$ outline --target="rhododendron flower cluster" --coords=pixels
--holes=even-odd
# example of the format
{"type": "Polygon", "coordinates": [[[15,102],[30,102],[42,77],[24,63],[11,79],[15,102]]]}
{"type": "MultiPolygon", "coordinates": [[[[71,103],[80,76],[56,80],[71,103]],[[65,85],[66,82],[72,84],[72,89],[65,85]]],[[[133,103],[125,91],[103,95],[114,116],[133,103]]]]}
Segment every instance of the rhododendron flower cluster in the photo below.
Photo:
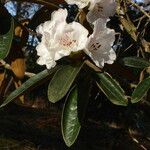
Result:
{"type": "Polygon", "coordinates": [[[146,4],[150,3],[150,0],[144,0],[145,5],[146,4]]]}
{"type": "Polygon", "coordinates": [[[116,10],[116,2],[113,0],[91,0],[91,4],[89,8],[89,11],[87,15],[87,20],[91,23],[92,23],[98,19],[100,18],[104,18],[104,19],[114,15],[116,10]]]}
{"type": "Polygon", "coordinates": [[[106,26],[106,20],[100,18],[96,21],[94,23],[94,30],[93,34],[89,36],[86,46],[85,51],[85,53],[91,57],[91,58],[95,63],[98,67],[103,67],[104,65],[104,63],[112,64],[116,58],[116,55],[114,51],[111,47],[113,45],[115,37],[115,33],[114,30],[108,29],[106,26]]]}
{"type": "Polygon", "coordinates": [[[66,20],[68,14],[66,9],[60,9],[57,11],[53,12],[51,16],[51,20],[44,23],[38,26],[37,31],[39,33],[42,35],[42,39],[36,49],[37,53],[40,57],[36,62],[41,65],[45,65],[49,69],[56,65],[56,61],[60,59],[65,56],[71,55],[71,52],[76,52],[82,50],[89,56],[98,67],[103,67],[105,63],[112,64],[116,58],[116,54],[112,48],[112,46],[115,40],[115,34],[114,30],[107,28],[106,24],[110,16],[114,15],[116,6],[115,0],[65,0],[70,4],[75,4],[79,6],[79,8],[83,8],[89,5],[89,11],[87,14],[87,21],[94,25],[93,32],[90,36],[88,30],[84,26],[79,23],[74,21],[71,23],[67,23],[66,20]]]}
{"type": "Polygon", "coordinates": [[[92,23],[98,19],[99,18],[107,18],[114,15],[116,10],[116,2],[113,0],[67,0],[65,1],[69,4],[76,4],[79,8],[83,8],[89,5],[89,11],[87,15],[87,20],[91,23],[92,23]]]}
{"type": "Polygon", "coordinates": [[[37,61],[38,64],[43,65],[47,65],[45,66],[49,69],[55,66],[56,65],[56,61],[65,56],[71,55],[70,54],[71,52],[75,52],[81,50],[85,47],[87,39],[88,32],[89,31],[80,24],[76,22],[69,23],[69,25],[66,21],[66,18],[68,14],[66,9],[60,9],[57,11],[53,12],[51,20],[44,23],[38,26],[37,31],[38,33],[42,34],[42,40],[40,44],[36,47],[37,53],[40,57],[39,58],[37,61]]]}

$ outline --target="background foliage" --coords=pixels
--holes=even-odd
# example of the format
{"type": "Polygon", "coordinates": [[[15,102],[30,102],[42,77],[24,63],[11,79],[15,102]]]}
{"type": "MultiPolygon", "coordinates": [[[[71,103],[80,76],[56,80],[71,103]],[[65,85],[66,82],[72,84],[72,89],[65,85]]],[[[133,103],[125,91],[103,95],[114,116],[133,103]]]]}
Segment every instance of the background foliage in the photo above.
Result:
{"type": "MultiPolygon", "coordinates": [[[[0,6],[0,83],[1,121],[5,127],[5,114],[8,110],[12,111],[27,110],[27,115],[31,110],[36,114],[33,118],[38,118],[42,115],[57,119],[57,131],[54,137],[58,137],[62,143],[58,149],[67,149],[62,141],[64,139],[65,144],[73,149],[97,149],[104,146],[104,149],[122,148],[127,149],[150,149],[150,137],[149,128],[150,122],[149,117],[150,113],[149,108],[150,104],[149,100],[150,76],[149,78],[150,68],[149,56],[150,50],[150,14],[145,5],[141,6],[129,0],[117,0],[118,9],[115,16],[111,17],[108,26],[116,31],[116,39],[113,47],[117,54],[117,59],[113,65],[106,65],[103,69],[97,68],[88,58],[84,59],[82,53],[74,55],[70,57],[61,59],[56,67],[50,70],[45,69],[45,67],[37,65],[36,61],[38,57],[36,54],[35,47],[40,40],[39,36],[35,31],[36,27],[41,23],[50,20],[51,13],[60,7],[67,8],[69,13],[68,22],[73,21],[78,13],[78,9],[75,5],[71,6],[66,4],[63,0],[34,0],[30,1],[18,0],[16,1],[1,1],[0,6]],[[62,137],[58,131],[61,127],[62,137]],[[101,140],[92,140],[92,135],[94,139],[98,138],[101,140]],[[91,143],[91,145],[86,147],[87,143],[91,143]],[[85,144],[81,141],[85,139],[85,144]],[[11,2],[11,6],[7,4],[11,2]],[[8,103],[11,103],[5,108],[8,103]],[[11,14],[7,12],[10,10],[11,14]],[[111,142],[111,144],[106,144],[111,142]]],[[[36,146],[52,142],[48,138],[53,135],[52,131],[48,128],[44,129],[45,135],[42,129],[35,124],[36,128],[39,135],[43,134],[43,138],[47,139],[45,143],[39,144],[38,140],[31,140],[36,146]]],[[[91,27],[86,20],[82,20],[84,26],[92,33],[91,27]]],[[[48,120],[45,124],[50,126],[56,123],[54,120],[50,122],[48,120]]],[[[84,15],[84,12],[78,19],[79,23],[84,15]]],[[[15,124],[7,126],[14,129],[15,124]]],[[[42,127],[42,122],[38,122],[42,127]]],[[[31,131],[31,135],[35,136],[31,131]]]]}

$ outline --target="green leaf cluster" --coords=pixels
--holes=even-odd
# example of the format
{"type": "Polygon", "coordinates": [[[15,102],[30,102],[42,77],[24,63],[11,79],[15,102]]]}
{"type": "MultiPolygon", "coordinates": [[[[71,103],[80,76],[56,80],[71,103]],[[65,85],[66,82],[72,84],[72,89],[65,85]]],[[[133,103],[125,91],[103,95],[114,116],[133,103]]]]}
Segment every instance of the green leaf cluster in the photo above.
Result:
{"type": "MultiPolygon", "coordinates": [[[[4,100],[0,106],[1,108],[5,106],[27,91],[43,83],[43,81],[48,82],[47,96],[50,102],[55,103],[63,99],[65,102],[63,108],[61,120],[61,129],[64,141],[68,147],[72,146],[75,142],[78,136],[86,115],[86,111],[88,107],[89,100],[93,98],[91,98],[91,89],[96,86],[100,95],[103,91],[103,93],[110,102],[115,105],[124,107],[128,107],[129,104],[134,104],[139,102],[144,99],[150,88],[150,82],[149,71],[147,71],[150,67],[150,62],[146,59],[139,57],[124,57],[119,63],[121,62],[123,67],[141,70],[146,72],[144,75],[143,80],[139,81],[133,81],[136,83],[135,88],[130,91],[131,95],[127,95],[127,90],[123,88],[122,84],[118,82],[116,78],[110,72],[105,69],[101,70],[94,65],[95,64],[90,65],[86,62],[88,58],[84,55],[78,62],[71,60],[70,63],[64,64],[63,65],[63,61],[59,61],[61,65],[58,65],[50,70],[45,70],[38,73],[27,80],[19,87],[15,90],[6,96],[3,100],[4,100]]],[[[5,59],[8,55],[10,51],[13,39],[14,31],[14,20],[12,17],[11,22],[11,26],[9,30],[6,34],[0,36],[0,59],[5,59]]],[[[120,21],[126,31],[132,38],[136,42],[139,40],[137,34],[137,30],[135,26],[127,16],[128,19],[124,18],[120,18],[120,21]]],[[[52,7],[57,8],[60,0],[55,1],[56,5],[52,3],[47,0],[32,0],[35,2],[46,5],[52,8],[52,7]]]]}
{"type": "Polygon", "coordinates": [[[0,35],[0,59],[2,59],[6,58],[6,57],[9,53],[13,39],[14,31],[14,20],[15,19],[11,18],[11,25],[10,29],[6,34],[2,35],[0,35]]]}

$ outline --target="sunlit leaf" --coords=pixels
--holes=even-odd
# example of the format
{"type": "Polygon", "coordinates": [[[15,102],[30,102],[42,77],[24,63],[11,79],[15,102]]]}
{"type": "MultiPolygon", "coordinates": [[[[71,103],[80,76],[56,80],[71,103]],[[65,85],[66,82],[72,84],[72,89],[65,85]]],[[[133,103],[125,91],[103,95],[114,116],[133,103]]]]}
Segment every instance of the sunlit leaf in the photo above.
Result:
{"type": "Polygon", "coordinates": [[[125,66],[127,66],[137,68],[146,68],[150,66],[150,62],[142,58],[136,57],[125,57],[124,59],[123,57],[123,62],[125,66]]]}
{"type": "Polygon", "coordinates": [[[5,90],[8,84],[7,75],[6,77],[6,72],[4,71],[5,72],[0,72],[0,97],[3,97],[5,92],[5,90]]]}
{"type": "Polygon", "coordinates": [[[65,96],[67,92],[71,86],[73,82],[83,65],[83,63],[80,64],[75,66],[74,64],[74,66],[70,65],[66,65],[61,68],[61,69],[56,72],[54,76],[50,82],[49,86],[48,87],[48,97],[49,101],[54,103],[58,101],[65,96]]]}
{"type": "Polygon", "coordinates": [[[17,78],[20,79],[22,79],[24,77],[25,73],[25,59],[23,58],[18,58],[14,60],[14,62],[13,60],[11,64],[12,70],[17,78]]]}
{"type": "Polygon", "coordinates": [[[132,92],[131,101],[132,103],[136,103],[140,101],[145,95],[150,88],[150,77],[147,78],[143,80],[143,81],[139,83],[137,87],[135,89],[133,93],[132,92]]]}
{"type": "Polygon", "coordinates": [[[11,22],[11,26],[9,31],[7,31],[9,32],[3,35],[0,35],[0,59],[4,59],[8,54],[11,47],[12,42],[13,38],[14,30],[14,21],[12,17],[11,22]]]}
{"type": "Polygon", "coordinates": [[[0,88],[1,86],[5,76],[5,73],[4,72],[0,72],[0,88]]]}
{"type": "Polygon", "coordinates": [[[137,33],[136,28],[134,25],[129,19],[127,20],[123,17],[121,17],[120,20],[123,26],[128,33],[129,34],[130,34],[132,38],[136,41],[137,41],[137,38],[136,31],[137,33]]]}
{"type": "Polygon", "coordinates": [[[58,66],[50,70],[45,70],[35,75],[22,84],[22,85],[10,94],[4,101],[0,107],[2,107],[6,105],[13,100],[22,94],[31,87],[39,82],[43,79],[55,72],[55,71],[59,69],[60,66],[58,66]]]}
{"type": "Polygon", "coordinates": [[[77,87],[74,87],[69,94],[66,100],[66,103],[65,103],[62,116],[61,125],[63,138],[67,146],[70,147],[75,141],[79,133],[81,127],[80,124],[78,117],[78,111],[77,106],[78,96],[77,87]]]}
{"type": "Polygon", "coordinates": [[[104,93],[111,102],[116,105],[127,106],[128,104],[128,102],[125,95],[123,90],[120,86],[109,74],[105,73],[97,73],[98,78],[97,80],[97,84],[98,86],[104,93]]]}

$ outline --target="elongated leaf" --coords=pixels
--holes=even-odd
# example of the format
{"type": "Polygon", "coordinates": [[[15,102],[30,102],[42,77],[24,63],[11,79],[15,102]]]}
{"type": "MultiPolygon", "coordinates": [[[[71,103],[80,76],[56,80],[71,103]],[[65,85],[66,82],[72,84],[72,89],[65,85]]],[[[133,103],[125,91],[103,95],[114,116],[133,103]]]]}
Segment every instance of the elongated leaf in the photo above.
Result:
{"type": "Polygon", "coordinates": [[[147,78],[143,80],[143,81],[139,83],[137,87],[135,89],[133,93],[132,92],[131,101],[132,103],[136,103],[140,101],[145,95],[150,88],[150,77],[147,78]]]}
{"type": "Polygon", "coordinates": [[[150,66],[150,62],[145,60],[145,59],[137,57],[127,57],[123,59],[123,62],[125,66],[127,66],[137,68],[146,68],[150,66]]]}
{"type": "Polygon", "coordinates": [[[127,106],[128,104],[128,102],[125,95],[123,90],[120,86],[109,74],[105,73],[98,73],[97,76],[98,74],[98,78],[97,83],[98,87],[102,90],[109,100],[114,104],[123,106],[127,106]]]}
{"type": "Polygon", "coordinates": [[[0,107],[2,107],[6,105],[13,100],[22,94],[31,87],[37,83],[41,80],[45,78],[56,71],[58,69],[59,69],[60,66],[56,67],[50,70],[51,71],[45,70],[41,72],[36,75],[35,75],[22,84],[22,85],[10,94],[4,101],[0,107]]]}
{"type": "Polygon", "coordinates": [[[67,146],[70,147],[75,141],[79,133],[81,127],[79,121],[78,117],[77,104],[78,98],[77,89],[78,88],[74,87],[69,94],[66,100],[66,102],[64,106],[61,122],[61,126],[63,138],[67,146]]]}
{"type": "Polygon", "coordinates": [[[49,101],[54,103],[58,101],[63,97],[64,97],[71,86],[78,73],[82,67],[83,63],[82,64],[75,66],[68,65],[64,66],[58,71],[56,73],[50,82],[49,86],[48,87],[48,95],[49,101]]]}
{"type": "Polygon", "coordinates": [[[0,35],[0,59],[4,59],[8,54],[11,47],[12,42],[13,38],[14,28],[14,21],[12,17],[11,22],[11,26],[9,31],[7,31],[9,32],[3,35],[0,35]]]}
{"type": "Polygon", "coordinates": [[[78,86],[78,114],[79,120],[81,124],[84,122],[84,119],[86,112],[89,101],[89,100],[91,93],[91,88],[92,82],[91,77],[88,73],[90,72],[87,71],[85,75],[82,78],[81,76],[77,84],[78,86]]]}

